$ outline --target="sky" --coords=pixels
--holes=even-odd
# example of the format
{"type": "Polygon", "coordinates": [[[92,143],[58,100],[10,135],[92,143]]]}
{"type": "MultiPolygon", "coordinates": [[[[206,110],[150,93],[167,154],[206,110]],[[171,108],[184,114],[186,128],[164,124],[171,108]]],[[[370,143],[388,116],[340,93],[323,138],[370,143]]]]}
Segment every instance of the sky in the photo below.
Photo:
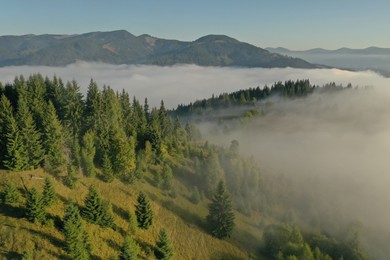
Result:
{"type": "Polygon", "coordinates": [[[208,34],[224,34],[245,42],[261,47],[284,47],[294,50],[302,50],[320,47],[328,49],[335,49],[343,47],[358,48],[364,48],[372,46],[385,47],[390,47],[390,34],[388,33],[390,1],[386,0],[330,0],[324,1],[302,0],[235,0],[202,0],[194,1],[172,0],[144,0],[140,1],[124,0],[109,1],[105,0],[70,0],[66,1],[52,0],[31,1],[27,0],[1,1],[0,30],[0,35],[44,34],[79,34],[94,31],[107,31],[124,29],[135,35],[147,34],[161,38],[191,41],[208,34]]]}

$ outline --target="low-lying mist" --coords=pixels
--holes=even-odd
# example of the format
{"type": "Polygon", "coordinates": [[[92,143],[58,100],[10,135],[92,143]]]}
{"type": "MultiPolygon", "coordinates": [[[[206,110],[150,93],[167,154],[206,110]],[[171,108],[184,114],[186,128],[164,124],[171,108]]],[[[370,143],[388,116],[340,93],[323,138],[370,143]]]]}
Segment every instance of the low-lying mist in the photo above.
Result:
{"type": "MultiPolygon", "coordinates": [[[[241,152],[256,159],[266,174],[282,174],[292,180],[294,187],[303,196],[301,203],[306,210],[317,214],[323,228],[328,232],[336,232],[346,223],[353,222],[362,224],[362,238],[366,241],[369,251],[377,258],[386,259],[390,252],[387,246],[390,236],[390,127],[390,88],[376,87],[314,94],[304,98],[290,99],[271,99],[258,104],[261,108],[266,103],[264,109],[266,113],[230,133],[211,138],[217,142],[226,146],[234,139],[239,140],[241,152]]],[[[307,216],[308,223],[313,216],[307,216]]]]}
{"type": "Polygon", "coordinates": [[[312,83],[320,85],[333,81],[337,83],[361,85],[378,85],[385,86],[390,81],[370,71],[358,72],[352,72],[335,69],[315,69],[311,70],[286,68],[265,69],[259,68],[238,68],[204,67],[193,65],[185,65],[168,67],[125,65],[112,65],[97,63],[80,62],[64,67],[26,66],[0,68],[0,81],[4,83],[12,82],[16,76],[22,75],[26,77],[37,72],[49,77],[57,76],[66,81],[76,80],[85,94],[91,77],[101,86],[105,84],[119,91],[124,89],[141,100],[147,97],[151,105],[159,105],[162,98],[167,108],[174,108],[179,104],[187,104],[195,100],[209,97],[213,94],[218,95],[224,92],[230,92],[247,88],[261,86],[279,81],[302,79],[309,79],[312,83]]]}

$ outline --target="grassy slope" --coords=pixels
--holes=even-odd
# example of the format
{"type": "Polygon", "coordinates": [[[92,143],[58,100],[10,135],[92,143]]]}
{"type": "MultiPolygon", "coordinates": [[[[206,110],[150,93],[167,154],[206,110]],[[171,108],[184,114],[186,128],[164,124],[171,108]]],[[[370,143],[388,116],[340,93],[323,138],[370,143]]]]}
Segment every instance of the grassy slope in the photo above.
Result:
{"type": "MultiPolygon", "coordinates": [[[[114,221],[117,226],[117,231],[110,229],[102,229],[95,225],[86,224],[93,247],[93,254],[98,259],[106,259],[111,256],[118,256],[119,248],[128,229],[128,215],[129,209],[134,214],[136,198],[139,190],[143,190],[151,197],[155,219],[153,226],[147,231],[138,229],[135,238],[141,246],[141,256],[145,259],[154,259],[153,254],[146,248],[153,248],[160,228],[165,227],[169,232],[175,253],[174,259],[247,259],[260,258],[257,254],[261,238],[261,231],[255,223],[259,223],[259,216],[248,218],[237,213],[236,218],[237,227],[232,237],[228,240],[219,240],[207,234],[204,230],[204,219],[207,214],[207,205],[208,201],[204,200],[197,205],[192,204],[189,200],[190,192],[183,184],[175,180],[175,187],[177,196],[174,200],[147,182],[153,177],[149,174],[145,176],[146,182],[129,185],[124,184],[117,180],[109,184],[103,182],[96,178],[88,178],[82,177],[74,190],[69,189],[60,182],[53,180],[59,199],[47,212],[52,215],[62,219],[64,210],[64,202],[68,199],[72,199],[82,206],[89,185],[94,184],[105,199],[111,202],[114,214],[114,221]]],[[[30,223],[23,216],[23,209],[24,201],[20,201],[20,207],[2,206],[0,210],[0,255],[2,259],[16,257],[27,249],[35,249],[35,255],[38,259],[59,258],[64,258],[66,254],[63,249],[63,235],[57,228],[30,223]]],[[[44,177],[45,173],[41,170],[22,172],[0,172],[0,184],[7,178],[11,180],[22,190],[22,178],[27,188],[36,187],[42,192],[43,180],[34,177],[44,177]]]]}

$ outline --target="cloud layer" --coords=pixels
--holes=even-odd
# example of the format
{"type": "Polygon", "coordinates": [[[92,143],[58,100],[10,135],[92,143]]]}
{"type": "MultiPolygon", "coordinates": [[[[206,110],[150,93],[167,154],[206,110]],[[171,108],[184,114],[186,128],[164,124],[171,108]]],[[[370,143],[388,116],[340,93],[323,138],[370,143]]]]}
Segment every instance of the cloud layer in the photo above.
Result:
{"type": "Polygon", "coordinates": [[[66,81],[76,79],[85,93],[91,77],[95,80],[99,86],[108,85],[115,89],[120,90],[124,89],[141,100],[147,97],[152,105],[158,105],[162,98],[168,108],[175,108],[179,103],[186,104],[195,100],[210,97],[213,93],[217,95],[223,92],[230,92],[245,88],[260,86],[290,79],[310,79],[312,83],[321,85],[332,81],[346,84],[350,82],[356,85],[378,85],[382,86],[389,85],[390,79],[386,79],[370,71],[360,72],[352,72],[334,69],[320,69],[310,70],[285,68],[287,69],[235,68],[203,67],[188,65],[167,67],[124,65],[112,65],[97,63],[90,63],[81,62],[64,67],[26,66],[0,68],[0,81],[4,83],[12,82],[16,75],[22,75],[27,76],[36,73],[51,77],[55,75],[66,81]]]}

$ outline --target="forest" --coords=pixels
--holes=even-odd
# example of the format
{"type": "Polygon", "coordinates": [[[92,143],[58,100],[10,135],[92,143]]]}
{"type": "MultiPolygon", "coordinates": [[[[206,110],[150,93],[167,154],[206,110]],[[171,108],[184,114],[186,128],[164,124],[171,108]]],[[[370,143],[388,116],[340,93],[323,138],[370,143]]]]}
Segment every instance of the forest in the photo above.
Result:
{"type": "Polygon", "coordinates": [[[297,195],[292,184],[287,177],[262,173],[261,163],[241,155],[242,148],[237,140],[231,140],[230,146],[225,147],[204,139],[194,120],[200,116],[225,109],[243,107],[252,114],[257,102],[277,96],[282,99],[303,98],[315,92],[353,89],[351,85],[345,87],[331,83],[321,87],[313,85],[307,80],[277,82],[270,87],[266,86],[226,93],[186,105],[179,105],[174,111],[168,111],[162,100],[159,107],[150,107],[147,99],[140,101],[125,91],[116,92],[108,86],[99,87],[92,78],[86,94],[82,93],[76,80],[65,83],[58,77],[49,78],[36,73],[27,78],[19,75],[12,84],[0,85],[0,145],[1,221],[0,254],[7,259],[42,259],[59,258],[82,259],[326,259],[369,259],[354,227],[346,227],[341,235],[328,234],[317,225],[307,222],[307,209],[295,205],[297,195]],[[195,244],[194,240],[202,240],[203,244],[195,244]]]}

